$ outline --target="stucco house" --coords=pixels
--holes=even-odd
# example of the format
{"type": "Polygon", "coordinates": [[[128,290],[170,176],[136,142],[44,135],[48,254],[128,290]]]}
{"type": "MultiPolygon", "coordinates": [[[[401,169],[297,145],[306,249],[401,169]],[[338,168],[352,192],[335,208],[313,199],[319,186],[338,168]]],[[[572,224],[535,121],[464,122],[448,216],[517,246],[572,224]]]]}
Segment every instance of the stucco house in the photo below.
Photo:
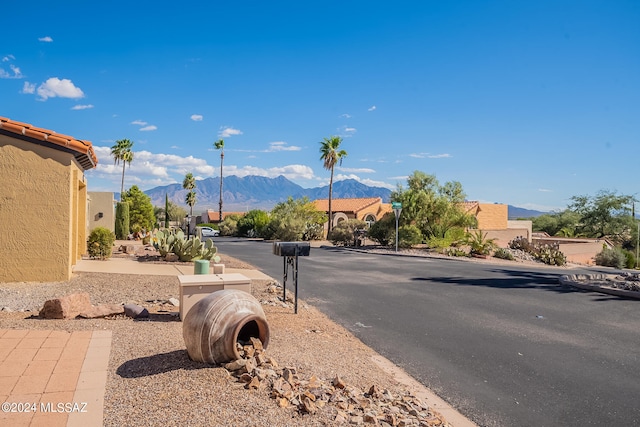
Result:
{"type": "Polygon", "coordinates": [[[463,207],[466,212],[475,216],[478,224],[476,228],[487,234],[487,238],[494,239],[497,245],[501,247],[507,247],[509,242],[518,237],[523,237],[531,242],[532,236],[532,221],[528,220],[508,220],[508,205],[500,204],[481,203],[476,201],[468,201],[463,203],[463,207]]]}
{"type": "MultiPolygon", "coordinates": [[[[333,221],[332,226],[336,226],[339,222],[350,219],[358,219],[366,222],[370,225],[379,220],[387,213],[392,211],[391,205],[387,203],[383,203],[381,197],[374,197],[372,198],[342,198],[332,199],[332,207],[333,221]]],[[[324,212],[328,214],[328,199],[317,199],[312,202],[317,210],[324,212]]],[[[328,222],[325,225],[325,232],[328,227],[328,222]]]]}
{"type": "Polygon", "coordinates": [[[0,175],[2,182],[0,189],[0,227],[2,238],[0,249],[0,282],[23,281],[57,281],[68,280],[71,276],[73,266],[86,251],[88,221],[87,214],[87,185],[84,172],[97,166],[97,158],[91,143],[28,124],[0,117],[0,175]]]}

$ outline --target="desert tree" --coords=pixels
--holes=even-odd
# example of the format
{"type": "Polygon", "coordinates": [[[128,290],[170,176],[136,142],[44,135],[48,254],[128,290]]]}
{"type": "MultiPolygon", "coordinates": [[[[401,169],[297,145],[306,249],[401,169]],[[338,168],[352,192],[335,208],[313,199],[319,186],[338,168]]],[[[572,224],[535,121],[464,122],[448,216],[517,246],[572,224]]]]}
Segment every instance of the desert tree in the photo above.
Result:
{"type": "Polygon", "coordinates": [[[332,192],[334,173],[334,168],[337,163],[342,164],[343,158],[347,156],[347,151],[339,149],[342,142],[342,138],[336,136],[332,136],[324,139],[320,143],[321,160],[323,161],[323,165],[325,169],[330,171],[329,195],[328,198],[328,234],[331,233],[332,225],[332,192]]]}

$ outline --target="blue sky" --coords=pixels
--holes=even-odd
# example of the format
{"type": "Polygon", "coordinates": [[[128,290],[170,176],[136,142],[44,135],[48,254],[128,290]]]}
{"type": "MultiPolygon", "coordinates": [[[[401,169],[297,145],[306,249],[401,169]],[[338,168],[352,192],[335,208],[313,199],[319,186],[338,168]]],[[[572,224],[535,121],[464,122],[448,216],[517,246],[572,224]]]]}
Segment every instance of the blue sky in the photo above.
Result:
{"type": "Polygon", "coordinates": [[[353,178],[366,184],[394,188],[416,169],[435,175],[442,182],[460,180],[469,199],[546,210],[565,208],[573,196],[608,190],[638,195],[636,182],[640,148],[640,2],[619,0],[591,1],[342,1],[312,2],[135,2],[33,1],[3,5],[3,23],[0,27],[0,115],[93,142],[100,163],[87,174],[90,191],[119,191],[121,167],[115,167],[108,148],[123,137],[134,141],[134,161],[126,171],[125,187],[137,185],[144,190],[182,180],[188,171],[200,178],[219,176],[219,153],[212,148],[218,137],[225,140],[225,175],[285,176],[306,188],[328,184],[329,175],[319,159],[319,141],[334,134],[342,137],[348,156],[336,171],[336,179],[353,178]]]}

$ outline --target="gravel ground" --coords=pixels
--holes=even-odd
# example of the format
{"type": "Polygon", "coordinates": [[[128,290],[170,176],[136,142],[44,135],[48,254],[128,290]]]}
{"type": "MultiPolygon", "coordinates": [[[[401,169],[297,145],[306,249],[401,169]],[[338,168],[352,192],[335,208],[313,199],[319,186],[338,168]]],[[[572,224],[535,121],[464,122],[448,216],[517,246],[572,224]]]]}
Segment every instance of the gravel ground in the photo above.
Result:
{"type": "MultiPolygon", "coordinates": [[[[224,369],[193,362],[188,358],[182,336],[182,322],[175,321],[178,308],[165,302],[170,298],[179,298],[178,283],[176,277],[88,273],[77,273],[70,281],[50,283],[0,283],[0,307],[10,308],[0,312],[0,327],[13,329],[90,330],[112,330],[113,335],[104,406],[104,426],[136,425],[157,426],[310,426],[335,425],[336,409],[328,404],[315,415],[302,414],[294,408],[280,408],[270,396],[268,386],[249,391],[224,369]],[[44,320],[37,318],[37,312],[46,300],[75,292],[88,292],[93,304],[112,303],[138,303],[151,312],[150,320],[133,320],[121,315],[106,319],[76,320],[44,320]]],[[[300,378],[308,379],[313,375],[327,381],[339,376],[349,385],[366,392],[373,385],[398,395],[406,392],[405,388],[371,359],[376,354],[345,329],[335,324],[316,309],[302,302],[296,316],[291,306],[284,307],[268,289],[272,282],[253,280],[253,294],[258,300],[272,302],[263,306],[271,331],[268,355],[278,361],[279,365],[296,367],[300,378]]],[[[222,261],[230,268],[249,267],[242,262],[225,257],[222,261]]]]}

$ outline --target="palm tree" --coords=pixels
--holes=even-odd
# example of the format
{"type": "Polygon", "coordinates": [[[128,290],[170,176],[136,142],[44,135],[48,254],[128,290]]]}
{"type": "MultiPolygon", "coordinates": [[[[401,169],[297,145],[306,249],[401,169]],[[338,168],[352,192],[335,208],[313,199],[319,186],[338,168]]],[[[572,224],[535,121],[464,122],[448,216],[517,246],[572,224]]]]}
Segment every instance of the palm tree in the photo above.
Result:
{"type": "Polygon", "coordinates": [[[321,146],[320,150],[321,154],[320,160],[323,160],[324,164],[323,165],[325,169],[330,170],[331,173],[329,187],[328,212],[329,217],[328,230],[328,235],[331,231],[332,227],[332,191],[334,172],[334,167],[336,163],[342,164],[342,159],[347,156],[347,152],[344,150],[339,150],[340,145],[343,139],[337,136],[332,136],[328,138],[324,138],[322,142],[320,142],[321,146]]]}
{"type": "Polygon", "coordinates": [[[195,178],[192,173],[187,173],[184,179],[182,184],[183,188],[190,191],[186,195],[185,200],[186,204],[190,206],[189,222],[187,225],[187,234],[190,235],[190,220],[193,215],[193,207],[196,203],[196,194],[194,190],[196,186],[195,178]]]}
{"type": "Polygon", "coordinates": [[[111,154],[114,158],[114,162],[117,166],[121,160],[123,162],[123,166],[121,186],[121,201],[123,200],[125,167],[127,163],[131,163],[134,157],[132,150],[133,142],[127,139],[123,139],[117,141],[111,148],[111,154]]]}
{"type": "Polygon", "coordinates": [[[213,143],[216,150],[221,150],[220,159],[221,157],[220,174],[220,187],[219,210],[219,220],[221,223],[222,219],[223,212],[222,214],[223,208],[223,170],[224,148],[224,141],[225,140],[221,139],[213,143]]]}

